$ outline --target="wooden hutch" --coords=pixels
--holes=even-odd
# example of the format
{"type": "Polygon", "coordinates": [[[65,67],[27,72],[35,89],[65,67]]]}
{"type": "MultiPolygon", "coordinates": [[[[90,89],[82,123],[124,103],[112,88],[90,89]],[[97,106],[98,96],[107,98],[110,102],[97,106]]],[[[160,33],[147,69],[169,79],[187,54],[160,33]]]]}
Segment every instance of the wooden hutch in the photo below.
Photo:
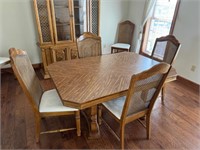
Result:
{"type": "Polygon", "coordinates": [[[53,54],[56,54],[56,61],[73,59],[78,57],[78,55],[76,43],[76,39],[84,32],[91,32],[99,36],[99,10],[100,4],[99,0],[33,0],[37,26],[39,36],[39,40],[38,44],[41,49],[42,55],[43,68],[43,72],[44,78],[49,78],[49,75],[47,71],[47,66],[53,62],[53,54]]]}

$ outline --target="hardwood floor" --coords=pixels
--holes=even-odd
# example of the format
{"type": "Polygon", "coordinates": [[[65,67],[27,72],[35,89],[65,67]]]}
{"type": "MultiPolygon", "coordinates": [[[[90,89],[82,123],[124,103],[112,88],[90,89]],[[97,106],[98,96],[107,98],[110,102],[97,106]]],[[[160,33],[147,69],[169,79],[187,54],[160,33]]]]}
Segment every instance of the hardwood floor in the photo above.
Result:
{"type": "MultiPolygon", "coordinates": [[[[40,136],[40,143],[36,145],[35,138],[35,128],[33,112],[29,103],[13,74],[9,73],[3,73],[1,76],[1,148],[4,149],[116,149],[120,148],[120,143],[103,123],[100,127],[101,138],[94,140],[87,140],[87,131],[88,131],[86,122],[83,116],[81,116],[81,127],[82,133],[81,137],[76,137],[76,131],[71,131],[63,133],[44,134],[40,136]]],[[[165,103],[161,105],[161,100],[158,99],[154,108],[151,121],[152,125],[151,136],[150,140],[146,140],[146,131],[140,123],[136,121],[127,125],[125,131],[125,148],[130,149],[200,149],[200,103],[199,94],[187,86],[177,81],[175,81],[166,85],[165,103]]],[[[42,128],[43,130],[56,127],[60,128],[64,126],[75,126],[75,120],[73,116],[69,117],[49,118],[42,120],[42,128]]],[[[53,88],[52,80],[42,80],[41,76],[38,72],[42,84],[45,89],[49,89],[53,88]]],[[[118,124],[106,114],[104,113],[104,118],[117,129],[119,129],[118,124]]]]}

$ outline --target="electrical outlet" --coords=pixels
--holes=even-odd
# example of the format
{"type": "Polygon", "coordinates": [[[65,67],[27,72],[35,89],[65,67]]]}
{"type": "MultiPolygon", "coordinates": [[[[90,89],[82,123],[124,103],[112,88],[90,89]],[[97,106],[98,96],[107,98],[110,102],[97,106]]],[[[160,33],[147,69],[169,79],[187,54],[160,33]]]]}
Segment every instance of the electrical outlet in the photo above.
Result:
{"type": "Polygon", "coordinates": [[[191,71],[195,72],[196,68],[196,67],[197,66],[193,65],[192,64],[191,71]]]}

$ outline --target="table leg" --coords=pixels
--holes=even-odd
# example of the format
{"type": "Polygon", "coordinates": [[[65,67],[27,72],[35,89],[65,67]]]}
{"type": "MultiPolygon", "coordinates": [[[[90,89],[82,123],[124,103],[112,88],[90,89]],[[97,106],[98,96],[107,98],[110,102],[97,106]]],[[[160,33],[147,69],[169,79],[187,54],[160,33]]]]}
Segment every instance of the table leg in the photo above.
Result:
{"type": "Polygon", "coordinates": [[[93,106],[90,108],[89,108],[85,110],[87,111],[83,112],[88,124],[89,132],[88,139],[96,139],[100,137],[99,124],[98,126],[97,119],[97,106],[95,106],[97,105],[93,106]]]}
{"type": "Polygon", "coordinates": [[[91,120],[90,124],[89,137],[87,138],[92,139],[100,137],[99,126],[97,122],[97,106],[93,106],[92,108],[91,106],[90,118],[90,122],[91,120]]]}

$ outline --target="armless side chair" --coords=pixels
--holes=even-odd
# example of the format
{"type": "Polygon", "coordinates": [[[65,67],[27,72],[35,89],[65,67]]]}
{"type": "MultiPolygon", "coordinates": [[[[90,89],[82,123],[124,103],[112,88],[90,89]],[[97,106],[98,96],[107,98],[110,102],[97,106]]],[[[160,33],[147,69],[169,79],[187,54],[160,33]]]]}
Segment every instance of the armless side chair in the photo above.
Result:
{"type": "MultiPolygon", "coordinates": [[[[113,130],[114,135],[120,140],[121,144],[121,148],[124,149],[124,137],[125,125],[135,120],[137,120],[142,117],[146,117],[146,125],[142,124],[146,127],[147,139],[151,138],[150,137],[150,124],[151,114],[153,107],[161,89],[163,84],[165,81],[171,67],[169,64],[163,63],[159,63],[161,64],[156,65],[148,70],[132,76],[127,94],[126,96],[120,97],[116,99],[102,103],[103,108],[109,112],[114,119],[118,121],[120,125],[120,136],[118,136],[113,130]]],[[[99,118],[111,129],[113,129],[102,119],[102,115],[100,112],[99,114],[99,118]]]]}
{"type": "MultiPolygon", "coordinates": [[[[153,59],[161,62],[165,62],[171,65],[172,65],[178,53],[181,46],[181,45],[178,40],[177,40],[175,36],[171,35],[167,35],[167,36],[160,37],[156,39],[153,49],[151,57],[153,59]]],[[[162,103],[164,103],[164,99],[165,87],[164,85],[161,92],[161,97],[162,103]]],[[[172,68],[169,74],[169,78],[170,76],[174,76],[174,74],[177,74],[174,68],[172,68]]],[[[169,80],[168,80],[169,82],[171,81],[169,80]]]]}
{"type": "Polygon", "coordinates": [[[77,42],[78,54],[79,58],[89,57],[96,56],[100,56],[102,54],[101,45],[101,37],[98,36],[92,33],[88,32],[84,32],[77,40],[77,42]]]}
{"type": "Polygon", "coordinates": [[[118,38],[117,43],[113,44],[111,47],[111,53],[123,51],[130,51],[133,38],[134,31],[135,27],[135,24],[128,20],[125,21],[120,23],[119,25],[118,34],[118,38]]]}
{"type": "Polygon", "coordinates": [[[77,130],[77,135],[79,136],[81,135],[80,124],[80,113],[78,109],[73,108],[64,106],[56,90],[57,89],[47,90],[49,91],[44,91],[41,86],[38,78],[33,68],[29,58],[26,52],[22,50],[13,48],[12,47],[9,51],[11,63],[11,65],[16,77],[17,78],[33,109],[34,113],[36,128],[36,142],[39,142],[39,138],[40,134],[48,133],[61,132],[67,131],[70,130],[77,130]],[[47,131],[41,132],[40,129],[40,124],[41,118],[46,117],[56,116],[60,116],[62,115],[75,115],[76,124],[75,128],[62,129],[51,131],[47,131]]]}

